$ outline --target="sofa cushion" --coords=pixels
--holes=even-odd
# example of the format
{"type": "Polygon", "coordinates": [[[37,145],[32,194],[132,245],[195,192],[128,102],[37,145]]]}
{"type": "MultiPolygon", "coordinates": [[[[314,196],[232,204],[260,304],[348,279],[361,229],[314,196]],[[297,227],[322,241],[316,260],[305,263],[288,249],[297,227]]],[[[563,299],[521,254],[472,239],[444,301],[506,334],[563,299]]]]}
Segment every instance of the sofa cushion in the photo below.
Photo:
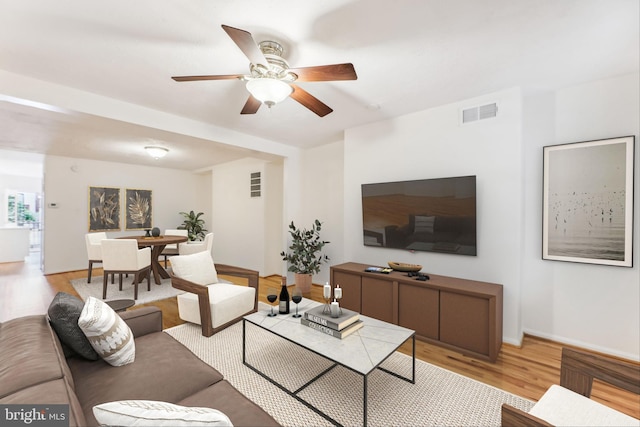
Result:
{"type": "MultiPolygon", "coordinates": [[[[0,404],[19,404],[23,405],[36,404],[69,404],[69,417],[68,422],[70,427],[79,426],[86,426],[87,424],[83,411],[75,394],[65,379],[61,378],[44,382],[22,389],[0,399],[0,404]]],[[[20,366],[13,371],[19,371],[23,373],[20,366]]],[[[38,316],[45,320],[44,316],[38,316]]],[[[35,421],[32,425],[38,425],[35,421]]]]}
{"type": "Polygon", "coordinates": [[[99,357],[78,325],[78,320],[84,306],[84,302],[80,299],[72,295],[62,292],[58,292],[49,306],[47,313],[51,324],[63,345],[66,356],[77,355],[90,360],[97,360],[99,357]]]}
{"type": "Polygon", "coordinates": [[[78,325],[88,339],[91,345],[101,358],[113,366],[121,366],[132,363],[135,359],[135,344],[133,334],[128,326],[113,309],[103,302],[93,297],[89,297],[86,302],[78,320],[78,325]]]}
{"type": "MultiPolygon", "coordinates": [[[[91,409],[95,406],[102,403],[123,400],[151,400],[168,402],[177,404],[188,396],[198,391],[222,380],[222,375],[203,362],[180,343],[164,332],[155,332],[136,338],[136,357],[133,363],[119,367],[113,367],[101,360],[93,362],[80,358],[70,358],[68,362],[76,384],[75,389],[89,425],[97,425],[91,409]]],[[[213,407],[209,403],[199,405],[213,407]]]]}
{"type": "Polygon", "coordinates": [[[218,282],[217,272],[211,255],[209,251],[205,251],[192,254],[176,256],[172,257],[171,262],[173,273],[178,277],[200,285],[208,285],[218,282]]]}
{"type": "Polygon", "coordinates": [[[53,333],[45,316],[38,315],[14,319],[0,324],[0,367],[20,367],[15,369],[0,369],[0,398],[20,390],[42,382],[62,378],[64,374],[60,359],[64,356],[59,356],[53,338],[53,333]]]}
{"type": "Polygon", "coordinates": [[[211,386],[196,393],[177,403],[186,406],[204,406],[216,408],[224,413],[231,421],[236,426],[258,426],[265,427],[274,426],[279,426],[276,420],[259,406],[247,398],[227,381],[223,380],[211,386]]]}
{"type": "Polygon", "coordinates": [[[141,427],[172,426],[172,427],[223,426],[233,427],[228,417],[218,410],[206,407],[187,407],[165,402],[142,400],[127,400],[101,404],[94,407],[93,412],[96,419],[101,425],[133,425],[141,427]]]}
{"type": "Polygon", "coordinates": [[[552,385],[528,413],[542,419],[556,426],[638,426],[640,421],[586,397],[558,385],[552,385]]]}
{"type": "MultiPolygon", "coordinates": [[[[216,328],[249,312],[254,308],[255,302],[255,288],[251,287],[226,283],[218,283],[207,286],[208,290],[211,313],[211,319],[212,327],[216,328]]],[[[198,295],[186,292],[177,296],[179,316],[182,320],[201,325],[199,302],[198,295]]]]}

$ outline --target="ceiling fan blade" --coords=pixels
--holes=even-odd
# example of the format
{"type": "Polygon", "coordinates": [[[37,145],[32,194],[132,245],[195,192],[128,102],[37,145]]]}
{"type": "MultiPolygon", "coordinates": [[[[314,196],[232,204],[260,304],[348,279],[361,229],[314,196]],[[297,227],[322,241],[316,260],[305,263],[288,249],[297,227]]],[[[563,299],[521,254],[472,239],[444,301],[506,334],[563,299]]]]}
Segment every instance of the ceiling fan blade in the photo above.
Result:
{"type": "Polygon", "coordinates": [[[171,78],[178,82],[192,81],[211,80],[221,80],[236,79],[240,79],[245,76],[236,74],[237,75],[214,75],[192,76],[175,76],[171,78]]]}
{"type": "Polygon", "coordinates": [[[249,95],[249,97],[243,108],[241,112],[241,114],[255,114],[258,110],[262,103],[251,95],[249,95]]]}
{"type": "Polygon", "coordinates": [[[225,25],[221,26],[229,36],[236,44],[249,60],[254,64],[261,64],[267,67],[268,63],[262,52],[250,33],[246,31],[225,25]]]}
{"type": "Polygon", "coordinates": [[[315,97],[298,86],[291,83],[292,88],[294,89],[290,96],[295,100],[321,117],[325,116],[333,111],[332,109],[315,97]]]}
{"type": "Polygon", "coordinates": [[[298,77],[297,81],[301,82],[324,81],[352,80],[356,80],[357,76],[353,64],[349,63],[345,63],[341,64],[337,64],[320,66],[297,68],[290,68],[288,71],[295,73],[298,77]]]}

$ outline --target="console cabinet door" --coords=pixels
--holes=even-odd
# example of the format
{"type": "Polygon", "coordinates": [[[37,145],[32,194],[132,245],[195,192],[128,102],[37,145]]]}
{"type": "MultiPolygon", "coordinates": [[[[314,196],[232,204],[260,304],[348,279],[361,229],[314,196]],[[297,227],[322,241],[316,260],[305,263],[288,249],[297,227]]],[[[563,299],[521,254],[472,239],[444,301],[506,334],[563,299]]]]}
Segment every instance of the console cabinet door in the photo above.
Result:
{"type": "Polygon", "coordinates": [[[381,280],[362,276],[362,314],[374,318],[391,323],[395,323],[393,317],[393,282],[390,280],[381,280]]]}
{"type": "Polygon", "coordinates": [[[438,340],[439,336],[439,290],[433,289],[399,283],[399,320],[398,325],[415,330],[417,336],[438,340]]]}
{"type": "Polygon", "coordinates": [[[450,292],[440,291],[440,341],[484,355],[489,355],[490,336],[489,327],[489,316],[490,308],[488,299],[450,292]]]}
{"type": "Polygon", "coordinates": [[[340,302],[340,305],[345,308],[361,313],[361,277],[360,275],[344,273],[345,272],[333,271],[333,281],[332,286],[340,285],[343,290],[343,297],[340,302]]]}

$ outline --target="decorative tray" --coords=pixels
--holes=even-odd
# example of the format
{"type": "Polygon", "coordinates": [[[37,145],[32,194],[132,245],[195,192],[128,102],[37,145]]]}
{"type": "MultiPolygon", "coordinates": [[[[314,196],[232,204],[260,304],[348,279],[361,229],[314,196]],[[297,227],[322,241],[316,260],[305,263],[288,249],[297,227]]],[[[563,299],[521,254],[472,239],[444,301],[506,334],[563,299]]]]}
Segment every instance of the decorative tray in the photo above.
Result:
{"type": "Polygon", "coordinates": [[[421,265],[393,262],[389,261],[388,264],[393,270],[407,272],[416,272],[421,271],[422,267],[421,265]]]}

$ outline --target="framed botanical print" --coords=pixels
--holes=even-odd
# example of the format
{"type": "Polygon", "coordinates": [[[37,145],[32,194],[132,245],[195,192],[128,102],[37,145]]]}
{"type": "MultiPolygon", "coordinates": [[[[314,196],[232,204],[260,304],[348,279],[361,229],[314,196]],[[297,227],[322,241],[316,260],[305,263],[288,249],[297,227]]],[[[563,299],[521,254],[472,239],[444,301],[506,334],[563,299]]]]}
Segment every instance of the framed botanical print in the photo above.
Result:
{"type": "Polygon", "coordinates": [[[89,205],[88,209],[89,213],[88,218],[90,232],[95,231],[109,231],[120,230],[120,189],[107,187],[95,187],[89,186],[89,205]]]}
{"type": "Polygon", "coordinates": [[[633,189],[635,136],[615,138],[573,143],[543,147],[544,164],[543,181],[543,259],[617,266],[632,267],[633,227],[633,189]]]}
{"type": "Polygon", "coordinates": [[[152,228],[152,190],[126,189],[126,230],[148,229],[152,228]]]}

